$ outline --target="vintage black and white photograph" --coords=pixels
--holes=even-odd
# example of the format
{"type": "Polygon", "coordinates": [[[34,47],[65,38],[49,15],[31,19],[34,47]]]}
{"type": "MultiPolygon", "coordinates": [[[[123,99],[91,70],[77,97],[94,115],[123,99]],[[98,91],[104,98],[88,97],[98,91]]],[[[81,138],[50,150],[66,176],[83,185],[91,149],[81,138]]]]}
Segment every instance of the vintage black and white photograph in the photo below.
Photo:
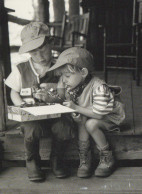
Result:
{"type": "Polygon", "coordinates": [[[126,194],[142,194],[142,81],[141,77],[142,63],[142,0],[24,0],[0,0],[0,194],[126,194]]]}

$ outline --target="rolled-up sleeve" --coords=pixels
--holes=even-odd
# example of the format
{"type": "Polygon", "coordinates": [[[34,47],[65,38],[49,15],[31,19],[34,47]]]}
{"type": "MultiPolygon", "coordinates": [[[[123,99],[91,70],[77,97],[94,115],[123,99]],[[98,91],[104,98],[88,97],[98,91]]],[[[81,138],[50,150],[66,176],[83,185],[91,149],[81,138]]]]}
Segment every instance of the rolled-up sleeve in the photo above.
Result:
{"type": "Polygon", "coordinates": [[[106,115],[108,114],[113,110],[114,106],[114,95],[111,91],[107,85],[104,84],[98,87],[93,89],[93,112],[98,114],[101,115],[106,115]]]}
{"type": "Polygon", "coordinates": [[[17,67],[16,66],[10,74],[5,81],[5,84],[9,87],[17,92],[20,92],[21,90],[21,75],[17,67]]]}

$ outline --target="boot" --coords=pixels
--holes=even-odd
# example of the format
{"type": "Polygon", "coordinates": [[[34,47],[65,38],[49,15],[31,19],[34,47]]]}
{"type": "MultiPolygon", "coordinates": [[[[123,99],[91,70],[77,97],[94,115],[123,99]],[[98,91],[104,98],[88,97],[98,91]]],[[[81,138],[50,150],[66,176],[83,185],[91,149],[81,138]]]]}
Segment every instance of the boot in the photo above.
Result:
{"type": "Polygon", "coordinates": [[[57,178],[63,178],[67,177],[67,175],[65,171],[63,158],[64,156],[64,152],[66,147],[65,142],[54,140],[53,139],[52,147],[51,162],[52,170],[54,174],[56,177],[57,178]]]}
{"type": "Polygon", "coordinates": [[[114,170],[115,166],[115,160],[113,154],[112,156],[112,151],[108,150],[104,150],[106,151],[100,151],[100,161],[98,166],[95,171],[95,176],[100,177],[106,177],[111,175],[114,170]]]}
{"type": "Polygon", "coordinates": [[[91,163],[92,165],[92,159],[90,145],[90,141],[79,141],[79,150],[80,164],[77,172],[77,176],[81,178],[86,178],[91,176],[92,174],[92,170],[91,165],[92,167],[91,163]]]}
{"type": "Polygon", "coordinates": [[[30,181],[34,181],[38,182],[39,180],[39,182],[44,180],[45,178],[44,174],[43,173],[40,168],[40,164],[39,147],[39,141],[35,142],[36,143],[25,141],[26,158],[26,165],[28,176],[30,181]]]}

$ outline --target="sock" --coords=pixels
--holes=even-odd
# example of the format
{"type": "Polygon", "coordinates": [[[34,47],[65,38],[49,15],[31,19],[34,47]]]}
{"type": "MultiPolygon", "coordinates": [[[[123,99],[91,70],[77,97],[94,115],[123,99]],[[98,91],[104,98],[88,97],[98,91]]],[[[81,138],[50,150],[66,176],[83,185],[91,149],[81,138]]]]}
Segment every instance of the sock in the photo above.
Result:
{"type": "Polygon", "coordinates": [[[100,151],[104,151],[109,150],[109,146],[108,141],[107,143],[104,147],[100,147],[97,145],[98,150],[100,151]]]}

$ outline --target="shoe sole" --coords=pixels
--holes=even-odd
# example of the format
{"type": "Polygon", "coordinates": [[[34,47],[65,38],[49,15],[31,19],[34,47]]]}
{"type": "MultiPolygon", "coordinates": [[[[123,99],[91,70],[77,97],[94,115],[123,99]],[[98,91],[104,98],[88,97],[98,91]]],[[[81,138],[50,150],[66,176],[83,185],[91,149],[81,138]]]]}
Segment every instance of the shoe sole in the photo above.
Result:
{"type": "Polygon", "coordinates": [[[65,178],[69,175],[66,174],[62,174],[58,175],[57,174],[53,172],[53,174],[54,174],[56,178],[65,178]]]}
{"type": "Polygon", "coordinates": [[[66,176],[68,175],[63,176],[59,176],[55,175],[55,177],[60,179],[68,177],[66,176]]]}
{"type": "Polygon", "coordinates": [[[95,171],[94,175],[97,177],[103,177],[101,178],[106,177],[108,177],[115,171],[116,167],[115,166],[111,168],[110,171],[111,172],[106,173],[102,174],[104,173],[98,173],[100,172],[96,173],[95,171]]]}
{"type": "Polygon", "coordinates": [[[41,182],[45,180],[45,178],[37,178],[39,177],[35,178],[30,178],[29,176],[29,180],[33,182],[41,182]]]}
{"type": "Polygon", "coordinates": [[[91,173],[87,175],[83,174],[77,174],[77,177],[82,178],[88,178],[92,176],[92,173],[91,173]]]}
{"type": "Polygon", "coordinates": [[[104,178],[109,176],[113,173],[112,172],[107,174],[103,174],[99,175],[101,174],[95,174],[97,173],[93,174],[97,177],[103,177],[101,178],[105,177],[104,178]]]}

